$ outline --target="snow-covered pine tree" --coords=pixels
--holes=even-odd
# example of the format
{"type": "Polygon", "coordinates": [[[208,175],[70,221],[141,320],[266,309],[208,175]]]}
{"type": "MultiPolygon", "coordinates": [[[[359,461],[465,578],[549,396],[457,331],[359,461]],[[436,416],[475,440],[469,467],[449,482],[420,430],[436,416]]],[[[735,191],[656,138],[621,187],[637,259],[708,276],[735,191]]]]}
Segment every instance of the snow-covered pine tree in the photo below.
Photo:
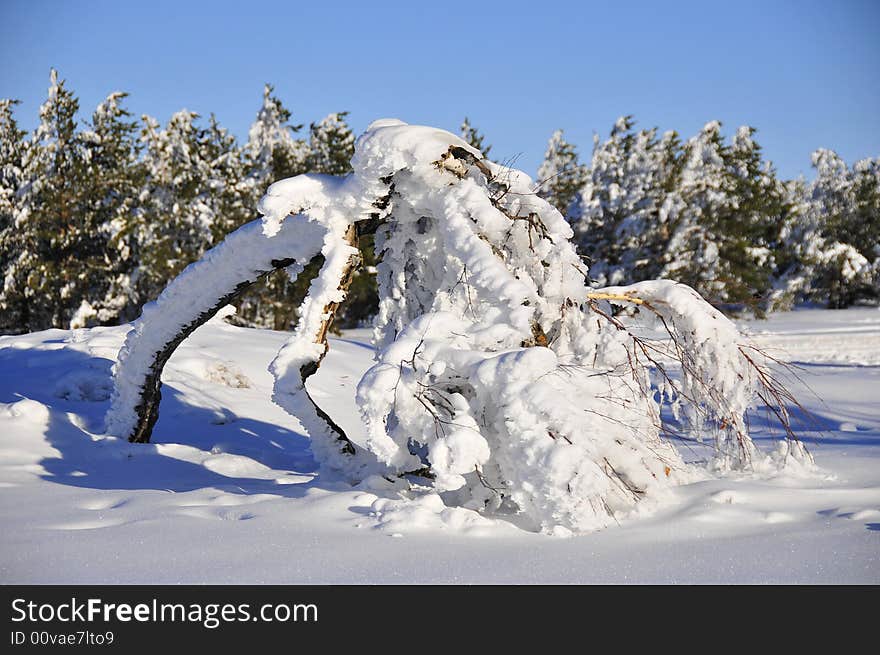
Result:
{"type": "Polygon", "coordinates": [[[152,297],[189,262],[198,257],[226,230],[241,224],[249,212],[248,191],[240,154],[234,139],[211,118],[208,128],[197,125],[198,114],[183,109],[173,115],[163,131],[155,119],[144,115],[141,138],[145,146],[143,162],[145,171],[142,210],[139,216],[138,236],[140,255],[137,284],[141,298],[152,297]]]}
{"type": "Polygon", "coordinates": [[[647,151],[647,168],[651,171],[650,182],[646,187],[648,197],[638,215],[639,220],[632,224],[628,232],[633,253],[630,258],[632,265],[629,280],[636,282],[661,277],[665,255],[677,217],[684,204],[679,188],[685,161],[682,144],[676,131],[665,131],[657,143],[647,151]]]}
{"type": "Polygon", "coordinates": [[[14,331],[31,331],[53,327],[66,328],[86,291],[83,276],[101,255],[99,246],[95,246],[99,228],[88,211],[87,152],[76,129],[77,99],[52,69],[47,99],[40,108],[40,121],[25,151],[15,221],[9,241],[14,253],[7,264],[0,305],[7,317],[11,317],[14,331]]]}
{"type": "Polygon", "coordinates": [[[674,193],[680,167],[677,153],[678,141],[675,132],[667,133],[658,141],[655,128],[634,132],[634,119],[629,115],[617,120],[607,141],[601,143],[596,136],[588,178],[572,207],[571,214],[582,253],[592,261],[591,274],[600,284],[611,283],[616,284],[629,283],[655,277],[659,271],[659,257],[668,240],[669,215],[681,206],[674,193]]]}
{"type": "Polygon", "coordinates": [[[88,243],[91,255],[80,275],[81,301],[69,324],[74,328],[94,324],[106,324],[131,319],[139,308],[131,277],[136,266],[138,247],[135,241],[136,216],[139,211],[140,169],[138,158],[137,124],[121,104],[127,93],[116,92],[110,94],[96,109],[87,128],[80,136],[86,157],[84,199],[85,225],[91,228],[88,243]]]}
{"type": "MultiPolygon", "coordinates": [[[[27,143],[24,139],[26,132],[19,128],[13,112],[15,106],[20,101],[9,99],[0,99],[0,270],[5,278],[8,263],[18,255],[16,232],[16,218],[18,211],[17,195],[22,182],[22,170],[27,143]]],[[[19,327],[14,307],[5,307],[4,280],[0,277],[0,334],[17,331],[19,327]]]]}
{"type": "Polygon", "coordinates": [[[745,306],[761,314],[771,302],[772,277],[775,267],[773,254],[780,242],[781,230],[794,210],[784,184],[778,180],[771,163],[763,161],[760,147],[753,138],[754,128],[744,126],[739,128],[728,146],[724,142],[719,121],[712,121],[687,143],[684,167],[678,192],[681,198],[661,275],[689,284],[716,305],[740,307],[745,306]]]}
{"type": "Polygon", "coordinates": [[[730,201],[730,181],[726,169],[727,147],[722,139],[720,121],[711,121],[704,126],[697,135],[688,140],[685,150],[685,162],[682,172],[678,192],[681,198],[681,203],[672,223],[661,276],[688,284],[715,304],[724,301],[724,282],[719,278],[720,260],[718,237],[711,230],[715,222],[714,217],[725,213],[730,201]]]}
{"type": "Polygon", "coordinates": [[[776,266],[774,258],[781,241],[781,229],[795,209],[789,199],[785,186],[778,178],[771,162],[763,160],[760,147],[753,137],[755,129],[744,125],[738,129],[732,140],[726,164],[728,174],[732,179],[731,190],[732,202],[725,207],[726,213],[712,218],[715,232],[722,235],[720,250],[722,278],[725,283],[725,299],[729,302],[744,304],[760,315],[769,307],[773,273],[776,266]]]}
{"type": "Polygon", "coordinates": [[[25,130],[20,129],[14,115],[14,106],[19,104],[19,100],[7,99],[0,99],[0,231],[14,224],[14,216],[16,204],[15,199],[16,194],[21,184],[24,153],[27,144],[24,138],[26,134],[25,130]]]}
{"type": "Polygon", "coordinates": [[[477,150],[481,151],[487,158],[492,146],[485,143],[485,136],[476,128],[472,125],[466,116],[459,128],[459,135],[461,139],[477,150]]]}
{"type": "Polygon", "coordinates": [[[880,175],[877,159],[860,160],[851,170],[835,151],[819,149],[811,155],[817,178],[807,189],[800,220],[789,229],[788,241],[795,253],[794,261],[782,277],[792,287],[792,279],[800,284],[795,288],[801,297],[836,308],[845,307],[859,300],[878,298],[878,274],[880,270],[880,256],[877,245],[880,241],[880,175]]]}
{"type": "Polygon", "coordinates": [[[584,185],[587,173],[584,166],[579,163],[575,147],[564,139],[562,130],[556,130],[550,138],[542,163],[537,172],[537,193],[555,207],[564,215],[568,215],[568,209],[580,190],[584,185]]]}
{"type": "Polygon", "coordinates": [[[350,161],[354,151],[355,138],[345,120],[349,112],[339,112],[330,114],[317,123],[312,123],[310,127],[308,170],[314,173],[322,173],[332,175],[343,175],[351,171],[350,161]]]}
{"type": "Polygon", "coordinates": [[[625,177],[626,163],[634,137],[632,133],[634,122],[631,116],[623,116],[616,121],[606,142],[601,142],[598,134],[594,135],[593,152],[589,169],[589,176],[572,209],[571,216],[580,250],[591,261],[590,274],[600,285],[624,283],[626,274],[620,266],[616,243],[616,232],[629,208],[622,192],[622,183],[625,177]]]}
{"type": "Polygon", "coordinates": [[[796,179],[782,182],[786,200],[791,209],[779,231],[777,248],[774,254],[775,268],[772,280],[772,286],[767,304],[770,311],[789,310],[797,303],[805,300],[812,286],[819,249],[824,245],[821,235],[823,220],[813,208],[809,200],[808,184],[802,176],[796,179]]]}
{"type": "Polygon", "coordinates": [[[253,182],[256,189],[263,189],[273,181],[301,174],[308,170],[308,161],[309,147],[305,140],[293,136],[302,129],[302,125],[291,123],[291,113],[274,93],[273,85],[265,84],[263,94],[263,102],[248,132],[248,140],[245,148],[249,177],[253,182]]]}
{"type": "Polygon", "coordinates": [[[853,302],[864,299],[868,299],[873,302],[880,300],[880,158],[866,158],[856,162],[853,168],[855,204],[849,223],[845,228],[846,232],[863,257],[869,262],[869,268],[866,274],[866,284],[847,299],[853,302]]]}
{"type": "Polygon", "coordinates": [[[775,407],[786,428],[785,389],[779,386],[763,355],[741,336],[732,323],[687,287],[668,281],[650,281],[627,287],[591,288],[562,214],[533,192],[533,181],[520,171],[497,165],[450,133],[388,119],[374,122],[357,142],[352,174],[339,178],[308,174],[272,184],[260,205],[264,220],[243,226],[175,279],[130,330],[114,370],[115,390],[105,425],[109,433],[147,442],[159,409],[162,367],[179,343],[266,271],[308,262],[320,252],[324,261],[301,307],[298,327],[271,365],[275,401],[302,422],[325,472],[376,485],[397,485],[404,500],[463,521],[476,520],[469,512],[520,512],[522,523],[557,535],[600,528],[659,500],[670,487],[697,476],[666,439],[657,396],[673,397],[698,434],[713,436],[709,470],[753,470],[811,460],[789,430],[774,458],[763,455],[749,438],[744,412],[755,397],[775,407]],[[358,385],[358,402],[366,425],[362,433],[348,436],[311,398],[305,384],[327,354],[327,332],[358,265],[357,239],[374,231],[379,252],[380,310],[374,326],[378,357],[358,385]],[[667,332],[668,346],[641,338],[644,320],[667,332]],[[671,379],[661,357],[680,362],[681,379],[671,379]],[[629,314],[614,315],[612,304],[630,308],[629,314]]]}
{"type": "Polygon", "coordinates": [[[217,121],[216,116],[211,113],[202,143],[203,157],[209,165],[209,187],[208,202],[216,219],[212,223],[212,244],[222,239],[227,233],[252,220],[253,211],[252,196],[253,185],[248,172],[243,150],[239,147],[235,138],[217,121]]]}

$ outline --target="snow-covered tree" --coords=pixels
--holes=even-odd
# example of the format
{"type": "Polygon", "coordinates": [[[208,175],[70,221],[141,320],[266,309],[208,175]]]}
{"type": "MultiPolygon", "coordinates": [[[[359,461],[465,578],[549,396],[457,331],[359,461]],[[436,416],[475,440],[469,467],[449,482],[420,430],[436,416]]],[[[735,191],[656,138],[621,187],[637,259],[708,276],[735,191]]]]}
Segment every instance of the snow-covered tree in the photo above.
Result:
{"type": "MultiPolygon", "coordinates": [[[[245,150],[250,188],[250,206],[255,211],[257,202],[267,186],[276,180],[308,172],[309,160],[309,145],[305,140],[294,136],[303,126],[291,123],[292,114],[274,94],[273,86],[265,84],[262,104],[250,128],[245,150]]],[[[297,288],[286,272],[282,270],[269,275],[264,281],[254,285],[240,300],[235,320],[246,325],[284,330],[289,329],[295,317],[295,310],[305,292],[305,288],[297,288]]]]}
{"type": "Polygon", "coordinates": [[[726,173],[727,148],[721,134],[721,124],[717,121],[711,121],[704,126],[698,134],[687,142],[685,160],[678,191],[682,201],[674,221],[665,255],[665,265],[661,275],[687,284],[697,289],[706,297],[718,302],[723,300],[723,281],[719,278],[720,268],[720,254],[717,236],[711,229],[715,217],[725,212],[730,200],[730,181],[726,173]]]}
{"type": "Polygon", "coordinates": [[[783,439],[774,459],[762,454],[750,439],[743,414],[754,398],[775,407],[786,428],[785,390],[778,385],[765,358],[738,333],[733,324],[688,287],[668,281],[594,289],[570,239],[572,231],[560,212],[533,192],[533,181],[522,172],[492,163],[464,141],[444,131],[386,120],[374,122],[357,142],[350,176],[304,175],[274,183],[260,203],[263,219],[242,227],[176,278],[144,312],[128,335],[115,369],[115,391],[106,424],[109,433],[147,442],[158,413],[162,367],[179,342],[269,270],[303,266],[320,252],[322,264],[300,309],[298,327],[272,363],[275,401],[302,422],[325,472],[363,483],[397,486],[404,497],[438,511],[502,513],[519,512],[534,528],[558,534],[597,529],[659,501],[672,486],[705,474],[685,464],[666,434],[658,398],[671,398],[680,422],[711,441],[710,470],[763,470],[771,465],[809,463],[809,456],[795,439],[783,439]],[[358,241],[375,232],[378,253],[379,312],[374,325],[377,360],[361,379],[357,393],[365,431],[349,435],[310,398],[305,381],[316,372],[328,349],[327,333],[360,261],[358,241]],[[669,340],[645,342],[642,322],[663,330],[669,340]],[[628,314],[616,314],[611,305],[628,307],[628,314]],[[678,362],[681,371],[673,376],[670,362],[678,362]]]}
{"type": "Polygon", "coordinates": [[[723,211],[715,215],[704,215],[709,230],[719,236],[720,278],[724,282],[723,297],[726,302],[746,304],[760,314],[767,305],[775,263],[774,254],[779,250],[780,228],[793,210],[784,185],[778,179],[771,163],[763,160],[760,147],[754,139],[754,128],[744,126],[738,129],[727,152],[726,168],[730,184],[730,201],[720,207],[723,211]]]}
{"type": "Polygon", "coordinates": [[[309,147],[305,140],[293,136],[302,129],[302,125],[291,123],[291,113],[274,94],[274,88],[266,83],[263,93],[263,101],[257,115],[248,132],[248,140],[245,148],[249,167],[249,175],[254,181],[255,189],[262,190],[273,181],[307,172],[309,147]]]}
{"type": "Polygon", "coordinates": [[[208,128],[197,125],[197,113],[184,110],[174,114],[165,128],[161,130],[157,120],[147,116],[143,117],[142,140],[145,146],[144,166],[145,173],[139,229],[140,255],[138,285],[145,298],[153,296],[190,261],[198,256],[225,232],[244,222],[251,213],[248,188],[240,152],[233,138],[211,117],[208,128]]]}
{"type": "Polygon", "coordinates": [[[21,183],[23,161],[26,145],[24,138],[26,132],[19,127],[12,110],[20,101],[8,99],[0,99],[0,218],[0,228],[5,227],[11,223],[15,207],[15,196],[21,183]]]}
{"type": "Polygon", "coordinates": [[[137,245],[134,241],[133,218],[139,210],[140,167],[138,161],[137,125],[121,104],[127,94],[116,92],[110,94],[96,109],[87,128],[80,136],[86,160],[81,225],[88,230],[83,248],[78,251],[80,256],[90,253],[90,258],[80,275],[81,302],[70,321],[70,327],[82,327],[91,323],[105,324],[117,322],[121,318],[130,319],[137,308],[137,300],[131,277],[136,265],[137,245]]]}
{"type": "Polygon", "coordinates": [[[0,304],[7,321],[18,331],[30,331],[50,327],[66,327],[85,293],[83,275],[96,255],[92,241],[98,227],[87,212],[87,154],[76,128],[77,99],[52,69],[47,99],[40,108],[40,121],[25,152],[21,175],[21,185],[17,194],[15,220],[9,239],[15,253],[7,260],[0,304]]]}
{"type": "Polygon", "coordinates": [[[308,165],[308,171],[333,175],[343,175],[351,170],[350,161],[354,151],[355,138],[345,120],[348,112],[339,112],[330,114],[317,123],[311,123],[310,130],[308,165]]]}
{"type": "Polygon", "coordinates": [[[556,130],[550,138],[542,163],[537,172],[538,194],[549,202],[565,216],[572,202],[585,183],[586,170],[578,161],[578,157],[575,147],[564,139],[562,130],[556,130]]]}
{"type": "Polygon", "coordinates": [[[769,301],[772,274],[775,268],[774,253],[779,244],[781,226],[785,224],[793,210],[784,184],[779,181],[771,164],[762,159],[760,147],[753,138],[754,128],[740,126],[729,145],[724,143],[718,121],[709,122],[686,146],[685,162],[677,192],[681,198],[672,223],[672,236],[665,255],[665,265],[661,275],[687,283],[717,304],[746,305],[760,313],[769,301]]]}
{"type": "Polygon", "coordinates": [[[663,251],[668,241],[670,217],[680,208],[681,202],[675,194],[675,180],[680,168],[677,153],[678,142],[675,132],[665,133],[659,142],[654,129],[635,132],[632,116],[624,116],[617,120],[607,141],[601,143],[596,136],[588,178],[570,212],[582,252],[593,261],[591,275],[601,283],[617,284],[642,280],[657,276],[663,251]]]}
{"type": "MultiPolygon", "coordinates": [[[[18,205],[16,197],[22,182],[22,170],[27,143],[24,139],[26,132],[18,127],[13,110],[18,101],[9,99],[0,99],[0,271],[7,271],[7,263],[17,255],[15,225],[18,205]]],[[[15,326],[6,324],[13,319],[12,314],[7,314],[4,307],[0,306],[0,332],[6,332],[15,326]]]]}
{"type": "Polygon", "coordinates": [[[213,222],[213,238],[212,243],[220,240],[230,231],[251,220],[253,216],[253,181],[249,174],[247,163],[234,137],[218,123],[215,115],[211,113],[202,146],[203,157],[209,164],[210,191],[208,195],[208,202],[216,218],[213,222]]]}
{"type": "Polygon", "coordinates": [[[835,308],[844,307],[861,300],[876,301],[880,296],[880,193],[880,164],[875,158],[858,161],[851,170],[833,150],[819,149],[811,155],[817,178],[810,184],[800,183],[794,187],[793,194],[798,205],[798,213],[787,221],[784,230],[784,263],[777,281],[777,304],[784,307],[798,300],[810,300],[835,308]]]}

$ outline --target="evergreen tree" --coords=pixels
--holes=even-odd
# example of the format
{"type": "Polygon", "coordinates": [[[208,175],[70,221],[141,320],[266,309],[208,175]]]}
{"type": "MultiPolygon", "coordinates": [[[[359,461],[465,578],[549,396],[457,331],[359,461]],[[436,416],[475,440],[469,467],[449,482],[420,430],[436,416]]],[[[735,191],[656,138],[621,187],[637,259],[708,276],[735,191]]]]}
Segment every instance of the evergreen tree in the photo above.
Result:
{"type": "Polygon", "coordinates": [[[780,245],[780,228],[795,210],[771,163],[763,161],[760,147],[753,138],[756,129],[749,127],[740,127],[732,141],[726,166],[731,182],[732,202],[724,206],[727,213],[714,217],[716,224],[709,227],[722,235],[720,250],[725,297],[728,301],[747,304],[760,315],[767,308],[775,265],[775,255],[780,245]]]}
{"type": "Polygon", "coordinates": [[[579,164],[578,157],[575,147],[564,139],[562,130],[556,130],[549,141],[542,163],[537,172],[538,195],[546,199],[560,211],[563,215],[567,215],[569,207],[579,191],[584,185],[586,174],[584,167],[579,164]]]}
{"type": "Polygon", "coordinates": [[[621,192],[625,171],[625,165],[633,139],[632,130],[634,123],[631,116],[623,116],[616,121],[607,141],[601,142],[599,136],[595,134],[589,174],[586,183],[570,212],[575,225],[575,232],[581,251],[590,261],[590,276],[600,285],[621,283],[626,275],[620,268],[616,237],[617,230],[627,211],[621,192]]]}
{"type": "Polygon", "coordinates": [[[138,290],[142,301],[154,298],[169,281],[188,264],[196,259],[218,239],[227,225],[236,221],[223,218],[222,212],[224,205],[223,194],[229,191],[229,183],[224,177],[224,167],[230,165],[229,154],[235,143],[213,123],[208,130],[195,124],[199,115],[184,109],[173,115],[163,131],[155,119],[144,115],[141,139],[145,147],[144,167],[145,171],[144,184],[141,195],[144,199],[138,229],[140,256],[138,275],[138,290]]]}
{"type": "Polygon", "coordinates": [[[83,294],[81,274],[95,259],[97,247],[87,235],[92,235],[94,226],[82,224],[90,218],[85,211],[86,154],[76,129],[77,100],[52,69],[47,101],[40,107],[40,122],[25,153],[22,169],[22,183],[17,196],[18,209],[11,241],[14,253],[8,260],[0,304],[11,331],[30,331],[52,327],[66,327],[83,294]]]}
{"type": "Polygon", "coordinates": [[[592,260],[591,275],[598,284],[621,284],[655,277],[659,271],[659,260],[668,238],[668,215],[681,204],[674,202],[675,186],[680,167],[677,151],[678,141],[674,132],[667,133],[658,141],[655,129],[635,131],[632,116],[624,116],[617,120],[607,141],[601,144],[597,136],[587,182],[570,211],[582,252],[592,260]]]}
{"type": "Polygon", "coordinates": [[[795,210],[782,183],[778,180],[771,163],[763,161],[760,147],[753,138],[754,128],[740,127],[729,146],[723,143],[719,123],[713,120],[699,134],[688,142],[685,167],[682,172],[680,191],[682,204],[675,223],[675,230],[666,253],[663,275],[689,284],[714,303],[721,305],[747,306],[761,315],[771,301],[772,276],[776,267],[774,255],[779,246],[782,228],[795,210]]]}
{"type": "Polygon", "coordinates": [[[801,248],[794,269],[806,280],[800,295],[810,300],[826,303],[833,308],[845,307],[861,300],[874,300],[880,297],[878,278],[880,269],[880,197],[880,170],[877,159],[866,159],[858,162],[851,171],[837,153],[826,149],[819,149],[813,155],[813,164],[817,172],[816,179],[807,192],[806,208],[803,221],[809,236],[809,248],[801,248]]]}
{"type": "Polygon", "coordinates": [[[244,153],[230,133],[218,123],[215,115],[211,113],[208,126],[201,143],[202,157],[208,164],[209,191],[207,200],[213,215],[211,244],[223,239],[228,232],[253,219],[255,211],[252,192],[253,186],[244,153]]]}
{"type": "Polygon", "coordinates": [[[137,124],[120,104],[128,94],[117,92],[109,95],[95,110],[88,128],[80,136],[86,157],[85,182],[82,226],[88,230],[83,235],[93,247],[93,258],[80,274],[83,292],[79,307],[71,320],[71,327],[80,327],[94,322],[104,324],[117,322],[121,318],[134,318],[137,300],[130,280],[136,266],[137,250],[133,230],[139,208],[140,169],[138,159],[137,124]]]}
{"type": "Polygon", "coordinates": [[[291,113],[273,93],[274,89],[267,83],[264,88],[262,105],[248,133],[248,141],[245,149],[249,168],[249,175],[260,193],[264,192],[266,187],[274,181],[307,172],[309,148],[304,140],[295,138],[294,134],[300,131],[303,125],[291,124],[291,113]]]}
{"type": "Polygon", "coordinates": [[[460,137],[471,146],[482,153],[484,157],[488,157],[492,145],[484,145],[485,138],[479,131],[470,124],[469,119],[465,117],[460,127],[460,137]]]}
{"type": "MultiPolygon", "coordinates": [[[[16,196],[22,181],[22,168],[27,143],[24,139],[25,131],[19,128],[12,109],[20,101],[0,98],[0,271],[5,271],[7,261],[15,255],[14,242],[14,231],[17,208],[16,196]]],[[[0,330],[4,329],[6,321],[0,317],[0,330]]]]}
{"type": "Polygon", "coordinates": [[[671,226],[670,239],[664,258],[664,268],[660,276],[685,283],[696,289],[705,297],[716,304],[724,300],[723,291],[724,285],[720,278],[720,255],[717,235],[710,230],[718,223],[717,217],[726,212],[726,206],[730,201],[730,180],[726,173],[725,163],[728,156],[728,150],[721,135],[721,124],[717,121],[712,121],[704,126],[700,133],[688,141],[685,151],[685,160],[678,191],[682,202],[671,226]]]}
{"type": "Polygon", "coordinates": [[[333,175],[343,175],[351,171],[350,161],[354,153],[354,135],[345,120],[348,112],[331,113],[317,123],[312,123],[310,127],[310,134],[308,164],[308,171],[333,175]]]}

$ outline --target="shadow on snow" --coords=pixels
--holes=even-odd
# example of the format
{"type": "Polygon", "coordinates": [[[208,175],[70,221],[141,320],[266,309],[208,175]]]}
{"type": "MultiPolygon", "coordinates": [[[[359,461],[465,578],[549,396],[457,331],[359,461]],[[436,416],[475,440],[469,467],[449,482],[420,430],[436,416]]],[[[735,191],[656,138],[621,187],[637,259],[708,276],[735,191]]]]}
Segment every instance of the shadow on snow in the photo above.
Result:
{"type": "Polygon", "coordinates": [[[306,436],[280,426],[226,412],[219,423],[217,410],[187,404],[182,393],[172,385],[164,384],[160,415],[150,444],[131,444],[121,439],[103,437],[103,417],[109,406],[112,361],[69,349],[47,350],[0,348],[0,370],[8,372],[0,380],[0,402],[11,403],[29,398],[46,406],[49,414],[43,437],[59,454],[39,461],[45,471],[42,477],[51,482],[85,488],[112,490],[150,489],[183,492],[209,487],[240,494],[270,493],[290,497],[301,497],[309,487],[320,486],[336,489],[338,485],[317,479],[317,466],[308,448],[310,442],[306,436]],[[200,463],[178,458],[183,450],[187,456],[199,460],[225,455],[244,456],[250,460],[234,460],[226,468],[232,475],[218,473],[200,463]],[[76,375],[74,386],[93,398],[85,400],[58,397],[72,384],[64,384],[65,378],[76,375]],[[292,484],[278,483],[288,473],[315,477],[310,481],[292,484]],[[269,479],[235,472],[239,462],[245,468],[257,469],[269,479]],[[170,448],[172,443],[199,451],[170,448]]]}

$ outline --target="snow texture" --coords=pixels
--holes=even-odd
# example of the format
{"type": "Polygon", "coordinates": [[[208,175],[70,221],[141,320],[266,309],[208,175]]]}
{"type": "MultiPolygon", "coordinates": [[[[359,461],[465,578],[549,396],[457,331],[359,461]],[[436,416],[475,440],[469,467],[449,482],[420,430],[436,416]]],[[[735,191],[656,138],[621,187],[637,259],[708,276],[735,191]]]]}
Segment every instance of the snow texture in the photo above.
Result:
{"type": "MultiPolygon", "coordinates": [[[[177,351],[165,369],[166,392],[152,444],[132,444],[102,434],[101,419],[109,404],[110,370],[128,327],[49,331],[0,338],[0,477],[0,582],[36,584],[321,583],[879,583],[880,472],[880,313],[875,309],[840,310],[799,310],[739,324],[753,342],[781,358],[796,361],[814,394],[801,396],[812,416],[798,414],[797,427],[825,474],[805,478],[789,468],[772,477],[745,474],[708,478],[670,489],[668,501],[651,516],[622,520],[601,531],[562,540],[537,534],[515,514],[487,515],[449,504],[440,493],[372,477],[352,488],[319,474],[301,424],[270,400],[273,381],[267,367],[288,335],[277,332],[234,327],[217,320],[200,327],[177,351]],[[218,364],[249,379],[249,386],[232,386],[212,379],[218,364]]],[[[310,379],[310,391],[353,437],[364,440],[355,399],[357,381],[375,362],[366,329],[335,337],[320,371],[310,379]]],[[[752,436],[760,445],[777,440],[763,413],[749,412],[752,436]]],[[[687,462],[698,463],[711,449],[673,437],[687,462]]]]}

